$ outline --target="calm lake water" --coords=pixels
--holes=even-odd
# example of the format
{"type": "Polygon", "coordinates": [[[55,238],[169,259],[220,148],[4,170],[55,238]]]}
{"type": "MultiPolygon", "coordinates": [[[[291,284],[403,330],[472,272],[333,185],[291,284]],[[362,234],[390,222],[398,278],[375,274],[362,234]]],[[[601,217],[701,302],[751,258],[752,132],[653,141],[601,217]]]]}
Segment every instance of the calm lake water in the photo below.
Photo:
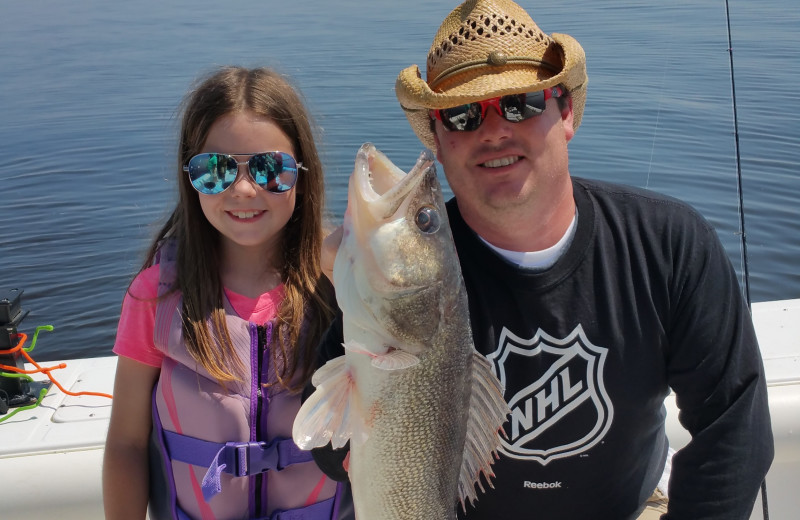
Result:
{"type": "MultiPolygon", "coordinates": [[[[315,114],[327,175],[330,213],[338,220],[345,209],[347,180],[358,146],[370,140],[404,170],[411,167],[422,148],[396,102],[393,90],[398,71],[414,62],[423,68],[433,34],[457,1],[381,0],[234,1],[230,2],[148,0],[133,2],[31,0],[0,3],[4,28],[0,33],[0,226],[0,298],[11,288],[24,289],[23,308],[30,310],[20,329],[30,333],[37,325],[52,324],[56,330],[41,338],[34,355],[39,361],[110,354],[123,293],[141,261],[145,247],[174,200],[173,164],[177,130],[176,107],[196,77],[221,64],[269,65],[291,76],[315,114]]],[[[738,271],[743,274],[730,66],[724,1],[607,1],[523,2],[545,33],[564,32],[576,37],[586,49],[590,81],[585,119],[570,146],[572,174],[629,183],[682,198],[699,209],[717,229],[738,271]]],[[[760,301],[800,297],[800,219],[796,208],[800,202],[800,12],[796,0],[734,1],[730,8],[751,300],[760,301]]]]}

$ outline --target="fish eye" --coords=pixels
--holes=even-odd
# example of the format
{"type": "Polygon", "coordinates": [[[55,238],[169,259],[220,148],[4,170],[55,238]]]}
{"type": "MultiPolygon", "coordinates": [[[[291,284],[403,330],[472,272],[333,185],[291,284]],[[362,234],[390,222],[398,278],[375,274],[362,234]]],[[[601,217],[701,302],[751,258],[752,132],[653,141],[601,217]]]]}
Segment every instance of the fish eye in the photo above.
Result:
{"type": "Polygon", "coordinates": [[[423,233],[430,234],[436,233],[441,228],[441,218],[437,209],[429,206],[425,206],[419,209],[415,217],[415,222],[417,226],[423,233]]]}

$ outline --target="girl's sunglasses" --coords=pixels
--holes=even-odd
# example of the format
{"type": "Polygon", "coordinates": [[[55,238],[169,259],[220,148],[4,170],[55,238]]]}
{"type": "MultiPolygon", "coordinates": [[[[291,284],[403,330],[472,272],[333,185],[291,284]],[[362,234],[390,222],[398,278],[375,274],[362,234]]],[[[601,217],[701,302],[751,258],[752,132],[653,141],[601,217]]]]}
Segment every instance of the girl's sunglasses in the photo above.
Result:
{"type": "MultiPolygon", "coordinates": [[[[247,162],[250,175],[257,185],[271,193],[283,193],[292,189],[296,183],[299,169],[306,169],[289,154],[284,152],[276,151],[251,154],[234,154],[240,157],[245,156],[250,156],[247,162]]],[[[233,155],[218,153],[202,153],[191,158],[183,170],[188,173],[192,186],[200,193],[210,195],[222,193],[237,179],[239,163],[233,155]]]]}
{"type": "Polygon", "coordinates": [[[542,91],[508,95],[443,109],[431,110],[431,117],[440,120],[445,128],[452,131],[474,131],[481,125],[486,116],[486,112],[489,107],[494,107],[503,118],[511,122],[520,122],[542,114],[546,107],[546,101],[551,98],[557,98],[564,95],[564,91],[559,85],[542,91]]]}

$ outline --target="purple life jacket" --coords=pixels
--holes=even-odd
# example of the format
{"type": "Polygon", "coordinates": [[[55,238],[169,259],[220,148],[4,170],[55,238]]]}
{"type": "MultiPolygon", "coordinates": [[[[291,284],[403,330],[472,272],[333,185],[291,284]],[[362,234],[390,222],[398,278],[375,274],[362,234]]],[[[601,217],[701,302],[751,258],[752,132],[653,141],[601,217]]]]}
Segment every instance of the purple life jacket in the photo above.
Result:
{"type": "MultiPolygon", "coordinates": [[[[224,302],[228,330],[235,350],[242,364],[249,369],[242,380],[221,385],[191,357],[183,341],[180,293],[173,293],[157,302],[154,335],[155,347],[165,354],[159,378],[153,392],[153,427],[150,446],[150,494],[149,515],[151,520],[228,519],[301,520],[339,520],[349,507],[338,507],[350,491],[324,475],[312,460],[311,453],[299,449],[291,439],[292,423],[301,403],[299,395],[291,394],[278,383],[269,347],[275,325],[273,320],[261,326],[239,318],[226,297],[224,302]]],[[[175,279],[175,243],[169,240],[160,250],[156,261],[160,264],[159,296],[165,294],[175,279]]]]}

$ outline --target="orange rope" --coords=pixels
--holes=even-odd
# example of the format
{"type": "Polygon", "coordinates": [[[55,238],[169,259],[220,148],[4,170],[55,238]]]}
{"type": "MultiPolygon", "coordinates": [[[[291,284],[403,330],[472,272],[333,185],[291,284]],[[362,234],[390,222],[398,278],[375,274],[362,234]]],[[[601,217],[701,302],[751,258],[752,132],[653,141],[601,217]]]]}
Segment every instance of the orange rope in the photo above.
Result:
{"type": "Polygon", "coordinates": [[[0,364],[0,369],[10,372],[13,372],[23,374],[33,374],[42,373],[46,374],[53,370],[66,368],[67,365],[64,363],[58,364],[60,365],[50,367],[38,368],[31,370],[26,370],[11,366],[7,365],[0,364]]]}
{"type": "Polygon", "coordinates": [[[0,350],[0,355],[9,355],[21,349],[23,345],[27,340],[27,334],[23,333],[16,333],[20,338],[19,343],[14,347],[10,349],[4,350],[0,350]]]}
{"type": "Polygon", "coordinates": [[[104,397],[111,399],[112,395],[104,393],[83,391],[79,392],[72,392],[65,389],[50,373],[53,370],[66,368],[66,363],[60,363],[59,365],[48,367],[41,367],[22,347],[27,339],[26,333],[16,333],[21,339],[15,348],[4,350],[0,350],[0,355],[7,354],[11,354],[15,352],[20,351],[27,361],[35,367],[35,370],[25,370],[10,366],[0,364],[0,370],[3,370],[18,373],[27,374],[44,373],[65,395],[76,396],[88,395],[104,397]]]}

